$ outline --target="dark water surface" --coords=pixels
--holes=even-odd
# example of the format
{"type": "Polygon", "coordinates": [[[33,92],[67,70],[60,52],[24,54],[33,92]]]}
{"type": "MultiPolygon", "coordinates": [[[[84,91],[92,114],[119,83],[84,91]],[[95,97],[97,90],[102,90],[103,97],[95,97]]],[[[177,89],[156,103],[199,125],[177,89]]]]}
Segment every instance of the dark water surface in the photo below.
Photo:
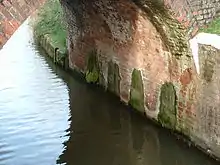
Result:
{"type": "Polygon", "coordinates": [[[178,141],[166,131],[159,129],[139,116],[131,112],[122,105],[113,97],[99,90],[92,88],[73,78],[68,74],[56,67],[34,48],[32,41],[32,34],[26,22],[16,33],[7,44],[0,53],[0,165],[53,165],[57,164],[80,165],[217,165],[217,164],[196,150],[190,149],[178,141]]]}

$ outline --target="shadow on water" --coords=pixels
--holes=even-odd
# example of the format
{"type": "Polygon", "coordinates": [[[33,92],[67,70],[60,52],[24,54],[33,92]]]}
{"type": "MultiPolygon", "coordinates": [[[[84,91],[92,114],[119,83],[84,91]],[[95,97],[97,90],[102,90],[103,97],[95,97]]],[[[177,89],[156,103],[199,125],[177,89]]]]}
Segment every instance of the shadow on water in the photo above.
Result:
{"type": "Polygon", "coordinates": [[[57,160],[57,164],[78,165],[132,165],[136,164],[163,165],[217,165],[217,163],[210,159],[195,148],[190,148],[183,143],[177,140],[165,130],[159,128],[130,110],[118,101],[118,99],[111,95],[103,91],[85,84],[79,80],[75,79],[67,73],[56,66],[51,61],[47,59],[49,65],[67,84],[69,89],[70,117],[69,119],[70,125],[67,131],[68,140],[63,143],[64,149],[62,153],[57,160]]]}

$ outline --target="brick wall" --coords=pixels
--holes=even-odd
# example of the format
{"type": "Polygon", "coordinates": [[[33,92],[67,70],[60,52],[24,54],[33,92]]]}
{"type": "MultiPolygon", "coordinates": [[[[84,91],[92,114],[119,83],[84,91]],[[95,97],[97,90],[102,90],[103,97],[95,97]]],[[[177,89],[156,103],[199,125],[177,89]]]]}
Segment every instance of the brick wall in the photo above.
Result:
{"type": "Polygon", "coordinates": [[[195,138],[200,140],[201,145],[205,148],[209,149],[211,148],[215,153],[219,155],[220,153],[220,113],[219,109],[220,105],[220,66],[220,50],[214,47],[207,45],[199,44],[199,55],[200,71],[199,80],[197,84],[198,88],[197,95],[198,93],[197,100],[198,100],[196,108],[196,129],[195,138]]]}
{"type": "Polygon", "coordinates": [[[199,28],[209,23],[216,17],[220,15],[220,0],[164,0],[166,6],[172,10],[175,16],[188,30],[188,35],[191,37],[195,35],[199,28]]]}
{"type": "Polygon", "coordinates": [[[31,13],[42,4],[45,0],[0,0],[0,48],[1,48],[25,19],[30,16],[31,13]]]}
{"type": "MultiPolygon", "coordinates": [[[[199,114],[204,115],[208,113],[206,108],[201,114],[197,104],[202,100],[198,98],[201,87],[199,82],[188,42],[188,28],[174,17],[173,13],[164,6],[163,1],[139,0],[118,0],[117,2],[113,0],[80,0],[82,1],[67,0],[61,1],[63,9],[64,9],[68,27],[68,44],[70,68],[77,70],[85,75],[87,81],[99,84],[103,86],[108,90],[114,93],[125,103],[130,105],[135,109],[147,117],[157,121],[163,126],[175,130],[177,130],[191,138],[197,144],[206,149],[208,144],[211,153],[220,156],[220,153],[216,152],[216,147],[209,141],[205,141],[204,135],[198,126],[200,122],[205,122],[203,117],[201,119],[199,114]]],[[[216,130],[210,130],[217,139],[220,137],[216,130]]],[[[206,124],[210,127],[217,120],[211,120],[212,124],[206,124]]],[[[214,116],[214,109],[211,117],[214,116]]],[[[174,2],[171,6],[175,7],[174,2]]]]}

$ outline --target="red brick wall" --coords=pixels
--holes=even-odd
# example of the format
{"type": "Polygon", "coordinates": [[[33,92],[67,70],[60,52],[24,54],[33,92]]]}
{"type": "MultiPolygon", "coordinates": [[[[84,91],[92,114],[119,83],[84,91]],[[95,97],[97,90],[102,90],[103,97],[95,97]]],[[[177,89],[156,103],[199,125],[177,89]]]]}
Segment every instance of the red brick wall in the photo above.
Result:
{"type": "Polygon", "coordinates": [[[45,0],[1,0],[0,3],[0,49],[11,36],[25,19],[30,16],[31,13],[42,4],[45,0]]]}
{"type": "Polygon", "coordinates": [[[220,16],[220,1],[218,0],[164,0],[165,3],[167,7],[171,9],[174,13],[175,17],[188,29],[188,35],[192,36],[191,37],[195,35],[199,28],[207,24],[212,21],[214,17],[220,16]]]}
{"type": "Polygon", "coordinates": [[[150,4],[150,10],[146,7],[137,5],[128,0],[120,0],[117,2],[110,0],[99,0],[85,6],[85,10],[81,13],[82,17],[78,21],[76,15],[70,10],[74,9],[63,2],[63,6],[66,14],[69,32],[68,41],[70,63],[70,67],[85,73],[87,62],[86,58],[92,50],[96,49],[100,65],[105,81],[102,85],[107,87],[108,71],[108,62],[112,61],[119,66],[120,82],[120,91],[119,95],[122,101],[128,103],[130,98],[131,78],[132,72],[134,68],[140,70],[143,78],[144,94],[144,105],[147,116],[157,119],[159,111],[159,98],[161,86],[166,82],[171,82],[175,84],[178,97],[178,104],[179,110],[177,113],[178,127],[182,129],[193,129],[194,110],[192,104],[195,88],[193,80],[193,76],[194,68],[192,58],[189,51],[188,43],[185,32],[180,24],[176,21],[165,11],[157,10],[155,5],[150,4]],[[154,13],[149,13],[152,8],[154,13]],[[186,118],[189,122],[184,122],[186,118]]]}
{"type": "MultiPolygon", "coordinates": [[[[198,79],[190,49],[188,43],[188,36],[189,32],[188,28],[189,24],[183,24],[188,20],[177,20],[170,11],[165,8],[163,3],[147,0],[89,0],[81,0],[81,5],[75,5],[73,0],[63,0],[62,4],[66,17],[68,28],[68,44],[70,68],[77,70],[87,75],[88,71],[88,57],[90,57],[92,51],[96,50],[96,54],[98,63],[99,73],[103,79],[99,84],[107,88],[109,87],[109,80],[116,76],[119,88],[116,93],[122,101],[128,104],[131,99],[132,83],[132,77],[134,69],[140,71],[144,94],[143,103],[145,115],[160,122],[164,119],[162,122],[163,126],[167,126],[179,131],[193,139],[196,144],[206,148],[202,143],[206,143],[203,138],[198,131],[198,112],[197,103],[199,94],[198,79]],[[115,63],[118,67],[119,73],[109,77],[110,63],[115,63]],[[172,113],[169,108],[177,110],[172,113]],[[175,97],[170,97],[174,92],[175,90],[175,97]],[[167,119],[174,123],[166,123],[167,119]],[[161,92],[165,89],[164,93],[161,92]],[[175,98],[175,101],[171,100],[175,98]]],[[[181,8],[178,3],[172,3],[169,4],[173,7],[173,11],[177,10],[181,8]]],[[[214,147],[210,146],[210,150],[220,157],[220,154],[216,153],[214,147]]],[[[134,95],[141,96],[140,91],[136,90],[134,95]]],[[[209,121],[204,119],[203,123],[209,121]]]]}

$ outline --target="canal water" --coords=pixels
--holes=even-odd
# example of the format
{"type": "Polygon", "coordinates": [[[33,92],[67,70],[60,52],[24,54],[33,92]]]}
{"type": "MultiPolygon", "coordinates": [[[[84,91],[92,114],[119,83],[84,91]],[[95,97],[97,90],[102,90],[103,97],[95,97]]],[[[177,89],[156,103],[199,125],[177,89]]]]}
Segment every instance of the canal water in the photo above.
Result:
{"type": "Polygon", "coordinates": [[[213,161],[195,149],[189,147],[178,141],[166,131],[158,128],[138,115],[129,110],[112,96],[100,90],[91,87],[74,78],[54,65],[44,56],[44,52],[36,50],[33,44],[31,28],[25,22],[0,52],[0,165],[53,165],[57,164],[76,165],[218,165],[213,161]]]}

